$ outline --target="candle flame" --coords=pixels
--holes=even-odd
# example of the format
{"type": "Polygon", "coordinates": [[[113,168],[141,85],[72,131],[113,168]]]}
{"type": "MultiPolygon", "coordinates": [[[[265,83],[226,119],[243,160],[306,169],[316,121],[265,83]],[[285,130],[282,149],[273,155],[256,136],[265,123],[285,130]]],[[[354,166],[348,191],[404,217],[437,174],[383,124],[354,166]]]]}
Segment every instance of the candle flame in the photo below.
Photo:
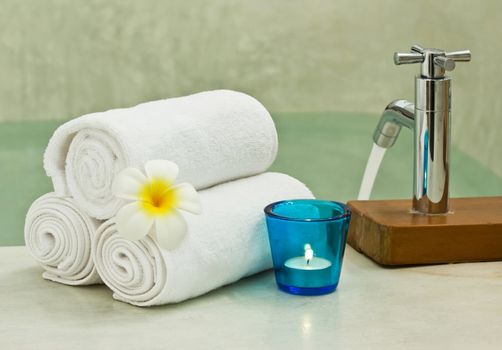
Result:
{"type": "Polygon", "coordinates": [[[307,264],[309,264],[310,260],[312,259],[314,255],[314,251],[312,249],[310,244],[305,244],[304,249],[305,249],[305,253],[304,256],[307,264]]]}

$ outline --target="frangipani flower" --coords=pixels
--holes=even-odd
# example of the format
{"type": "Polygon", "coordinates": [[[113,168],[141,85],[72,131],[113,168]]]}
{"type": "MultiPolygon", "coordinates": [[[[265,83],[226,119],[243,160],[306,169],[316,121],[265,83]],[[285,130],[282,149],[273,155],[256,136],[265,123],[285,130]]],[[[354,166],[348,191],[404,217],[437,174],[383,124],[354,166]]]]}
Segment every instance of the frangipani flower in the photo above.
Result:
{"type": "Polygon", "coordinates": [[[160,246],[169,250],[176,248],[182,241],[187,231],[187,223],[177,209],[184,210],[196,214],[201,214],[201,204],[197,193],[193,186],[187,183],[173,185],[179,171],[177,164],[166,160],[152,160],[145,163],[146,175],[137,168],[129,167],[117,174],[112,187],[113,194],[120,198],[132,201],[121,208],[115,217],[118,233],[122,236],[131,240],[137,240],[144,237],[153,230],[160,246]]]}

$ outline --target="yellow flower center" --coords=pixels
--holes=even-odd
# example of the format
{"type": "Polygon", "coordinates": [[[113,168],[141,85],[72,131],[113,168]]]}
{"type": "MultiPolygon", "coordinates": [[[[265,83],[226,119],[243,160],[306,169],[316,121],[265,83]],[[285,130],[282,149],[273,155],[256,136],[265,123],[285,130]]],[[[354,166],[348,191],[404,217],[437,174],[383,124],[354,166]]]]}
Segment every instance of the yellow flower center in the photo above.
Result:
{"type": "Polygon", "coordinates": [[[140,191],[139,196],[141,206],[148,214],[158,216],[163,215],[175,209],[178,198],[177,197],[176,191],[171,184],[163,179],[152,179],[151,181],[144,184],[140,191]]]}

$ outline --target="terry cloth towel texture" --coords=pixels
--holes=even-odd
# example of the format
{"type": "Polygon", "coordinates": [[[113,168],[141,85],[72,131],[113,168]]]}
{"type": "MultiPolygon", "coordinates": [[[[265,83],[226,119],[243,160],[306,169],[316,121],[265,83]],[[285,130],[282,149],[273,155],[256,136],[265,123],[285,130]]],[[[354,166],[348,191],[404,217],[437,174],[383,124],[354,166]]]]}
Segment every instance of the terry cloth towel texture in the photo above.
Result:
{"type": "Polygon", "coordinates": [[[101,222],[90,217],[79,209],[71,198],[61,198],[52,193],[48,193],[35,200],[29,209],[26,217],[24,233],[26,246],[34,258],[45,270],[42,276],[46,279],[69,285],[84,285],[102,283],[92,259],[91,248],[91,239],[101,222]]]}
{"type": "Polygon", "coordinates": [[[263,209],[269,203],[285,199],[313,198],[312,194],[306,186],[297,180],[287,175],[276,173],[263,174],[218,185],[200,192],[203,212],[200,216],[183,213],[188,225],[188,234],[180,246],[171,251],[160,249],[155,240],[148,236],[138,241],[126,240],[118,235],[113,219],[106,221],[97,231],[93,241],[93,255],[98,270],[105,284],[113,290],[116,299],[138,306],[151,306],[178,302],[198,296],[219,287],[236,281],[244,277],[270,268],[272,264],[263,209]]]}
{"type": "Polygon", "coordinates": [[[131,108],[115,109],[104,112],[88,114],[65,123],[57,129],[50,140],[44,156],[44,169],[52,179],[55,192],[60,196],[71,196],[82,210],[91,216],[100,219],[107,219],[116,214],[123,202],[112,195],[111,186],[116,173],[129,166],[141,168],[147,160],[168,159],[178,164],[180,169],[178,182],[189,182],[198,190],[231,180],[262,173],[271,165],[276,156],[278,145],[276,130],[271,116],[262,104],[252,97],[243,93],[227,90],[215,90],[186,96],[144,103],[131,108]]]}

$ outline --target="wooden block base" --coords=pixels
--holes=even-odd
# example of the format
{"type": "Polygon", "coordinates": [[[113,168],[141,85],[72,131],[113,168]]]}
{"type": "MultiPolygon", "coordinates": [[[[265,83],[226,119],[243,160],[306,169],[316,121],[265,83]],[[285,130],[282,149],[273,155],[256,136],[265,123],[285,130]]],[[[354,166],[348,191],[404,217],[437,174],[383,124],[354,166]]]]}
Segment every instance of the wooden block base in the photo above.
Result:
{"type": "Polygon", "coordinates": [[[394,200],[352,201],[348,203],[352,211],[352,216],[348,236],[348,244],[378,263],[384,265],[409,265],[502,260],[502,197],[478,197],[474,198],[459,198],[450,200],[451,213],[446,215],[432,216],[410,213],[411,200],[394,200]]]}

